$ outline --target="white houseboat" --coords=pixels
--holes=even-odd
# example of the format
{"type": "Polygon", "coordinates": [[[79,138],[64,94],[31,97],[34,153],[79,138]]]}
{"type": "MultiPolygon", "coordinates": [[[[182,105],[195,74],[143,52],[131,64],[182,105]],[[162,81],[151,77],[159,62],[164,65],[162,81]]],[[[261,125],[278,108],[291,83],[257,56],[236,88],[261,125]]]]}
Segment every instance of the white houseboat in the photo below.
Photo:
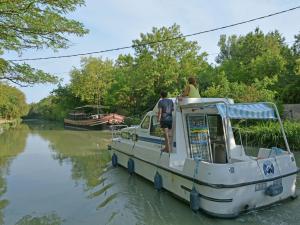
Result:
{"type": "Polygon", "coordinates": [[[242,212],[269,205],[287,198],[296,196],[296,176],[299,170],[296,164],[294,156],[289,147],[278,111],[275,105],[271,103],[247,103],[234,104],[233,99],[217,98],[184,98],[180,100],[172,98],[175,108],[173,115],[172,144],[172,151],[168,153],[160,151],[164,146],[164,139],[157,121],[157,115],[158,109],[156,104],[153,110],[147,113],[140,125],[126,128],[113,132],[113,138],[109,150],[112,156],[112,166],[120,165],[127,168],[130,173],[135,173],[153,182],[156,189],[166,189],[180,198],[190,203],[191,208],[195,211],[200,210],[217,217],[236,217],[242,212]],[[257,155],[251,156],[247,155],[241,140],[236,140],[231,123],[232,119],[253,119],[277,121],[280,125],[285,145],[285,148],[272,147],[268,148],[259,148],[257,155]]]}

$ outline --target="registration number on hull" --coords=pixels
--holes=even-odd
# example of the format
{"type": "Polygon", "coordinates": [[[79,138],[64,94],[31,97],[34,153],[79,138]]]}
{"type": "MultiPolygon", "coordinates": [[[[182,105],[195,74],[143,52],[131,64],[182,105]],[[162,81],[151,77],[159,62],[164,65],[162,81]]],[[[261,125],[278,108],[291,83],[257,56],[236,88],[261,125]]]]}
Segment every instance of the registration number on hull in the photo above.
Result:
{"type": "MultiPolygon", "coordinates": [[[[255,191],[259,191],[266,190],[268,186],[268,183],[266,182],[261,182],[263,183],[259,183],[255,185],[255,191]]],[[[282,180],[281,178],[273,181],[273,185],[282,185],[282,180]]]]}

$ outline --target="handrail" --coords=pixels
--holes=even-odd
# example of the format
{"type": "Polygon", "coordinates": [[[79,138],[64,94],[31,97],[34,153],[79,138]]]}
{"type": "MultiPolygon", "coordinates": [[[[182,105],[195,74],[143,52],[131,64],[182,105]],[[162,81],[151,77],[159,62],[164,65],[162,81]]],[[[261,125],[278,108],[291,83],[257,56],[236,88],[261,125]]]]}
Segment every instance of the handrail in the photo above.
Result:
{"type": "MultiPolygon", "coordinates": [[[[215,105],[219,103],[230,104],[233,104],[229,102],[227,99],[227,101],[223,100],[217,100],[219,101],[203,102],[192,103],[181,105],[180,104],[178,101],[178,105],[182,108],[190,108],[194,106],[192,105],[205,105],[203,106],[208,105],[215,105]]],[[[234,104],[235,104],[234,102],[233,105],[234,104]]]]}
{"type": "Polygon", "coordinates": [[[280,117],[279,112],[275,103],[271,102],[265,102],[272,105],[273,105],[274,108],[277,115],[277,118],[279,122],[283,136],[286,147],[289,153],[291,153],[289,145],[287,139],[284,128],[282,121],[280,117]]]}
{"type": "Polygon", "coordinates": [[[112,139],[115,138],[119,137],[121,132],[121,129],[129,127],[126,125],[112,125],[110,126],[112,135],[112,139]],[[119,128],[117,129],[114,128],[119,128]]]}

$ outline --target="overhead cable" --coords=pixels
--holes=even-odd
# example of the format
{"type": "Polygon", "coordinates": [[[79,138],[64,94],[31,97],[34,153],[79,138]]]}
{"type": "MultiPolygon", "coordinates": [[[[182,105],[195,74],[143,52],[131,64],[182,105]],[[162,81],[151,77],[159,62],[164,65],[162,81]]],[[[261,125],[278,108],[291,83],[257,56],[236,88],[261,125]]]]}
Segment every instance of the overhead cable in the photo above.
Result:
{"type": "Polygon", "coordinates": [[[29,61],[46,60],[50,59],[67,58],[73,57],[90,55],[95,54],[104,53],[123,50],[141,46],[153,45],[154,44],[170,41],[182,38],[190,37],[198,35],[212,32],[232,27],[244,24],[263,19],[275,16],[281,14],[293,11],[300,8],[300,6],[296,6],[296,7],[281,11],[258,17],[251,19],[239,22],[232,24],[219,27],[206,30],[197,32],[195,33],[183,35],[183,34],[172,38],[168,38],[156,41],[148,42],[135,45],[120,47],[103,50],[89,52],[73,54],[56,56],[30,58],[17,59],[7,60],[12,62],[29,61]]]}

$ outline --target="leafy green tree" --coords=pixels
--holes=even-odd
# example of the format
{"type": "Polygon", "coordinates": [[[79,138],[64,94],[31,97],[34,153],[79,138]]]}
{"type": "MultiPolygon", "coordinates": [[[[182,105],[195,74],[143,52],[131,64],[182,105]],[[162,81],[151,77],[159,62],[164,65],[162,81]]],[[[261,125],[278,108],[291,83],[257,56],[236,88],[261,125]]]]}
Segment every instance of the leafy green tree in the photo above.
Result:
{"type": "Polygon", "coordinates": [[[156,103],[159,98],[159,94],[161,90],[167,90],[171,97],[178,94],[182,91],[188,76],[196,76],[200,73],[207,70],[210,66],[205,59],[207,53],[200,53],[200,48],[196,41],[188,41],[184,38],[175,38],[182,36],[179,26],[175,24],[171,27],[153,28],[151,33],[141,34],[139,39],[133,40],[134,51],[134,55],[120,55],[116,62],[115,82],[112,85],[112,92],[113,98],[120,101],[115,103],[124,111],[126,111],[130,114],[139,114],[152,107],[156,103]],[[172,39],[172,41],[162,42],[158,41],[172,39]]]}
{"type": "MultiPolygon", "coordinates": [[[[84,5],[84,0],[62,0],[58,1],[46,0],[0,0],[0,55],[7,51],[14,51],[20,54],[25,50],[30,49],[35,49],[50,48],[54,50],[61,48],[67,48],[69,42],[67,35],[76,34],[74,35],[81,36],[87,33],[87,31],[80,22],[66,18],[65,15],[76,10],[77,7],[84,5]]],[[[29,65],[25,63],[18,64],[18,63],[9,61],[0,57],[0,80],[6,80],[21,85],[31,85],[37,83],[57,82],[57,77],[48,73],[33,68],[29,65]]]]}
{"type": "Polygon", "coordinates": [[[262,80],[255,79],[253,83],[249,85],[241,82],[229,82],[225,74],[220,74],[222,75],[218,76],[216,82],[213,82],[212,86],[210,86],[206,91],[202,92],[202,96],[209,97],[225,97],[234,99],[235,102],[252,102],[267,101],[274,102],[276,92],[268,89],[269,86],[274,84],[277,80],[276,77],[272,79],[266,77],[262,80]]]}
{"type": "Polygon", "coordinates": [[[281,99],[286,103],[292,103],[290,104],[296,103],[300,103],[300,33],[297,35],[295,35],[295,41],[292,47],[291,48],[292,54],[289,58],[289,63],[290,61],[291,66],[289,70],[289,74],[286,78],[286,79],[281,81],[282,86],[281,99]]]}
{"type": "Polygon", "coordinates": [[[297,75],[299,67],[299,35],[295,36],[295,42],[291,49],[285,42],[285,40],[279,32],[275,31],[265,34],[258,28],[253,32],[251,32],[244,36],[239,36],[233,35],[227,38],[224,34],[221,36],[219,41],[220,53],[217,58],[218,67],[216,69],[218,75],[223,71],[230,82],[242,82],[250,86],[256,79],[261,80],[265,79],[266,77],[270,78],[277,77],[277,82],[267,88],[276,92],[275,98],[287,103],[294,103],[299,102],[299,87],[298,89],[299,80],[297,75]]]}
{"type": "Polygon", "coordinates": [[[28,106],[26,103],[25,95],[18,89],[2,83],[0,83],[0,117],[7,119],[17,119],[27,114],[28,110],[28,106]]]}
{"type": "Polygon", "coordinates": [[[59,85],[58,88],[53,91],[52,91],[51,95],[41,100],[40,102],[31,104],[29,112],[27,116],[29,118],[41,118],[49,120],[63,120],[67,115],[70,111],[72,109],[81,105],[85,104],[85,102],[83,102],[77,97],[72,93],[70,88],[68,85],[63,87],[64,86],[59,85]]]}
{"type": "Polygon", "coordinates": [[[295,35],[294,38],[295,36],[295,41],[292,47],[292,48],[294,55],[298,56],[299,58],[300,54],[300,31],[299,34],[295,35]]]}
{"type": "Polygon", "coordinates": [[[149,33],[141,34],[139,39],[133,41],[134,53],[125,55],[121,54],[116,61],[106,60],[99,58],[83,58],[81,68],[71,70],[71,82],[69,86],[59,88],[53,92],[51,96],[41,101],[37,107],[47,118],[57,119],[63,117],[67,111],[81,104],[98,104],[109,105],[111,111],[131,116],[140,116],[153,107],[157,101],[161,90],[167,90],[170,96],[175,96],[181,92],[189,76],[194,76],[198,79],[199,88],[203,97],[225,97],[232,98],[237,102],[274,101],[288,103],[295,103],[300,102],[300,69],[299,50],[300,34],[296,35],[294,45],[289,47],[280,33],[276,31],[265,34],[258,29],[243,36],[221,36],[219,41],[220,53],[217,58],[217,65],[213,66],[206,62],[206,53],[201,53],[199,45],[193,41],[189,41],[181,37],[180,27],[176,24],[170,27],[155,28],[149,33]],[[161,42],[167,39],[172,39],[172,41],[161,42]]]}
{"type": "Polygon", "coordinates": [[[73,69],[70,74],[71,76],[71,83],[70,88],[74,95],[84,101],[91,104],[97,104],[95,105],[105,104],[105,96],[109,94],[108,92],[110,88],[112,82],[113,76],[113,62],[110,60],[103,60],[100,58],[87,57],[89,58],[82,58],[81,63],[81,69],[73,69]]]}
{"type": "Polygon", "coordinates": [[[285,73],[287,61],[283,56],[282,51],[286,46],[282,37],[277,31],[269,33],[265,35],[258,27],[254,32],[251,32],[244,36],[238,36],[234,35],[227,38],[225,35],[222,35],[218,44],[220,48],[220,53],[217,58],[217,62],[219,63],[219,70],[224,71],[230,81],[234,81],[243,82],[250,85],[255,79],[262,79],[266,77],[270,77],[279,76],[285,73]]]}

